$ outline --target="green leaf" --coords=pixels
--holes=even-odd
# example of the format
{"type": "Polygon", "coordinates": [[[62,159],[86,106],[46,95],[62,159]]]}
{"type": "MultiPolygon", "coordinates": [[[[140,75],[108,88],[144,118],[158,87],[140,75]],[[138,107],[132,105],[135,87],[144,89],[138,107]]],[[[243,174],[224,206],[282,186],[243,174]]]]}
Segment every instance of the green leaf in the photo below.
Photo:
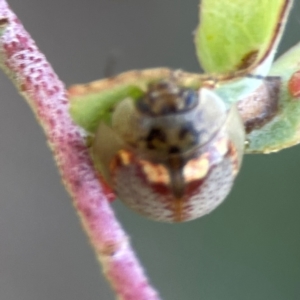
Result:
{"type": "Polygon", "coordinates": [[[122,85],[110,90],[103,91],[100,93],[90,93],[83,95],[73,97],[71,103],[70,109],[70,113],[73,119],[76,123],[82,127],[87,131],[92,133],[96,131],[97,128],[100,121],[109,122],[111,115],[113,107],[120,101],[126,98],[131,97],[132,99],[136,99],[142,96],[143,92],[136,86],[126,85],[122,85]]]}
{"type": "Polygon", "coordinates": [[[261,64],[269,55],[273,55],[283,31],[285,21],[293,1],[285,0],[202,0],[200,8],[200,25],[197,29],[195,39],[198,58],[204,70],[209,73],[217,73],[222,74],[243,71],[248,74],[257,66],[261,64]]]}

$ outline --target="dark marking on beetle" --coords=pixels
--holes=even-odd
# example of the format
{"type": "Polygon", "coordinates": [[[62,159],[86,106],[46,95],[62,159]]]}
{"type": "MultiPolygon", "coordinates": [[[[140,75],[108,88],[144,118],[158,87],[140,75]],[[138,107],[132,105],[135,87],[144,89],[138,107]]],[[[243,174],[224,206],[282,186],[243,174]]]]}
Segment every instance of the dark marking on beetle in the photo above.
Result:
{"type": "Polygon", "coordinates": [[[169,147],[169,152],[168,150],[169,154],[180,154],[181,150],[180,147],[174,145],[169,147]]]}
{"type": "Polygon", "coordinates": [[[146,140],[148,149],[154,149],[165,148],[167,144],[167,137],[165,133],[162,129],[153,127],[146,138],[146,140]]]}
{"type": "Polygon", "coordinates": [[[178,137],[180,141],[187,141],[192,145],[194,145],[198,143],[199,139],[199,134],[195,129],[192,123],[190,122],[188,123],[186,123],[181,129],[178,134],[178,137]]]}
{"type": "Polygon", "coordinates": [[[185,188],[185,183],[183,175],[183,170],[184,162],[180,155],[171,155],[168,160],[167,165],[168,167],[171,180],[171,188],[173,195],[175,199],[180,199],[184,196],[185,188]]]}

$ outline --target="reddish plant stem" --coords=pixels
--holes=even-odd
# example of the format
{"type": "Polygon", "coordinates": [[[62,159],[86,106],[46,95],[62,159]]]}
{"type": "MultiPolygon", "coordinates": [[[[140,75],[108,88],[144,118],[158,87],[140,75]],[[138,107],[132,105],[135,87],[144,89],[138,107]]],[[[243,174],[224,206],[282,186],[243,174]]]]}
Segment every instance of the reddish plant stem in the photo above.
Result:
{"type": "Polygon", "coordinates": [[[156,292],[150,285],[129,243],[128,238],[117,221],[99,182],[91,161],[85,141],[85,133],[72,122],[68,110],[68,101],[66,92],[64,87],[43,55],[39,50],[16,16],[10,9],[5,0],[0,0],[0,27],[1,31],[0,44],[0,62],[3,69],[9,76],[20,92],[27,100],[44,130],[62,176],[64,184],[72,197],[74,205],[79,215],[84,228],[98,257],[102,264],[105,275],[110,282],[119,299],[130,300],[158,300],[159,297],[156,292]]]}

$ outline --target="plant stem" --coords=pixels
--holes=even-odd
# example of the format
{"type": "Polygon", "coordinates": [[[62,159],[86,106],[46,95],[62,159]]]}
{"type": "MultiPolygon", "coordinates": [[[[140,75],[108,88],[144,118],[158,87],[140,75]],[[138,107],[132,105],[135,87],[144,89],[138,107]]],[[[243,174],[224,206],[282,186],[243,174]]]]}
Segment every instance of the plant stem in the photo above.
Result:
{"type": "Polygon", "coordinates": [[[117,221],[106,197],[93,166],[85,140],[85,133],[77,126],[73,122],[70,117],[67,93],[63,84],[58,78],[44,56],[39,50],[16,16],[10,9],[5,0],[0,0],[0,27],[1,31],[0,44],[0,63],[2,68],[6,72],[22,95],[28,102],[45,132],[49,145],[52,150],[64,183],[72,198],[74,206],[80,216],[81,222],[102,265],[104,273],[115,291],[117,299],[132,300],[158,300],[159,297],[156,292],[150,285],[129,243],[128,237],[117,221]]]}

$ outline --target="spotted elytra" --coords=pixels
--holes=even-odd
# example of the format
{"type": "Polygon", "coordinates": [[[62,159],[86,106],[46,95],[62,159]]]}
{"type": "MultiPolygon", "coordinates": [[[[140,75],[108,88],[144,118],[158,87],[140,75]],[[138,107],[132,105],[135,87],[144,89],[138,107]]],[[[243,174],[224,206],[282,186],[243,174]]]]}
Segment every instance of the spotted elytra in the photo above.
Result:
{"type": "Polygon", "coordinates": [[[210,212],[222,202],[229,192],[241,165],[244,143],[244,127],[239,115],[235,106],[227,108],[222,100],[213,92],[206,88],[202,88],[198,91],[188,88],[181,87],[171,79],[156,82],[149,84],[145,93],[137,99],[127,98],[117,103],[112,113],[110,124],[103,121],[99,123],[91,149],[92,155],[104,179],[114,191],[119,199],[135,211],[154,220],[166,222],[179,222],[191,220],[202,216],[210,212]]]}

